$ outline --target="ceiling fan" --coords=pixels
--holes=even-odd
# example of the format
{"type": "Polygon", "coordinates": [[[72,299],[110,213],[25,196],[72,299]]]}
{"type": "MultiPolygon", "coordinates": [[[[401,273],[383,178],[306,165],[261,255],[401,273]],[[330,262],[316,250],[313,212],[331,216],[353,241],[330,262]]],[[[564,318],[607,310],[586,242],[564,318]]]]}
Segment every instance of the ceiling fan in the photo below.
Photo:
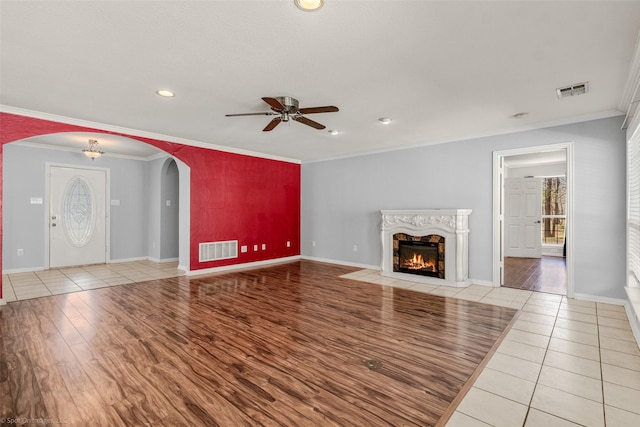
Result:
{"type": "Polygon", "coordinates": [[[306,114],[310,114],[330,112],[336,112],[340,110],[334,106],[328,106],[304,108],[299,108],[299,103],[297,99],[287,96],[282,96],[278,97],[261,97],[271,108],[271,111],[266,112],[252,113],[226,114],[225,117],[260,115],[264,115],[275,116],[262,131],[271,131],[281,122],[287,122],[291,119],[306,125],[320,130],[325,128],[325,126],[304,116],[306,114]]]}

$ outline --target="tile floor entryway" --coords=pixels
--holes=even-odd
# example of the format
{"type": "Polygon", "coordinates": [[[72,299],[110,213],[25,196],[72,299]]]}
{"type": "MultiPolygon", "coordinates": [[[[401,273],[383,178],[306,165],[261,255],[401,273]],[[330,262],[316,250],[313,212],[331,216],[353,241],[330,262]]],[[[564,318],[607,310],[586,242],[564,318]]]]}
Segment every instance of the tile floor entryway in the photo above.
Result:
{"type": "Polygon", "coordinates": [[[523,310],[515,323],[448,422],[447,427],[503,426],[548,427],[590,426],[623,427],[640,426],[640,350],[634,338],[623,306],[570,299],[566,296],[515,289],[472,285],[466,288],[458,288],[421,284],[384,277],[374,270],[363,270],[342,276],[356,280],[514,308],[523,310]]]}
{"type": "Polygon", "coordinates": [[[27,299],[99,288],[165,278],[175,277],[186,274],[182,271],[177,269],[178,262],[157,263],[150,261],[134,261],[119,263],[94,265],[10,274],[2,275],[2,294],[5,302],[10,302],[27,299]]]}

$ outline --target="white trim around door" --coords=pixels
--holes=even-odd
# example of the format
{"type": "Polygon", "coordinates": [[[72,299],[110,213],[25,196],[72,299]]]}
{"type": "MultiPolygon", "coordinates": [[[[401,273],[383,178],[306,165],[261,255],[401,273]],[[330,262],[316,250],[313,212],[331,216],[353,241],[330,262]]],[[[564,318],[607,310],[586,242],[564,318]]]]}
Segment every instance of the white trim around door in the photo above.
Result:
{"type": "Polygon", "coordinates": [[[566,228],[566,257],[567,279],[567,297],[574,298],[573,248],[573,227],[574,223],[573,216],[574,209],[573,198],[574,179],[573,172],[573,142],[527,147],[493,152],[493,282],[493,287],[500,287],[504,278],[504,210],[504,158],[510,156],[562,150],[566,150],[567,199],[566,228]]]}

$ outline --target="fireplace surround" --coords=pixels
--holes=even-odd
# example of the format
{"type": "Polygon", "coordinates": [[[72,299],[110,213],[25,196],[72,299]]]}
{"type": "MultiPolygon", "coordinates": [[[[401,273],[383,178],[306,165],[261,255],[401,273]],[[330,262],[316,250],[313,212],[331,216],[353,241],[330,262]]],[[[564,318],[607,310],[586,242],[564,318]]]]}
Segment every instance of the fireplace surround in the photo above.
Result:
{"type": "Polygon", "coordinates": [[[463,287],[469,285],[468,272],[468,218],[471,213],[471,209],[431,209],[427,210],[382,210],[381,232],[383,252],[382,256],[381,275],[423,283],[463,287]]]}

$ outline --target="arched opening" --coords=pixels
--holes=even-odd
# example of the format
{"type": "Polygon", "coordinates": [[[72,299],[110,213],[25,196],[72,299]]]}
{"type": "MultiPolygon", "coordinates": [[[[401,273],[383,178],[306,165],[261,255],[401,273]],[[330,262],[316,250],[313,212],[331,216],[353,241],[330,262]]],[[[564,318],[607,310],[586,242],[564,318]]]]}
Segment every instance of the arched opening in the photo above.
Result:
{"type": "Polygon", "coordinates": [[[171,158],[166,160],[162,168],[161,177],[161,195],[160,218],[160,261],[178,260],[179,254],[179,197],[180,193],[179,188],[179,171],[175,160],[171,158]]]}
{"type": "MultiPolygon", "coordinates": [[[[179,260],[180,267],[189,268],[189,240],[188,207],[186,211],[187,224],[181,228],[178,221],[184,213],[179,210],[189,205],[189,167],[162,150],[133,138],[97,132],[59,132],[39,135],[5,143],[2,148],[3,183],[4,202],[2,206],[3,232],[2,272],[25,272],[49,269],[51,228],[55,222],[51,220],[49,196],[51,192],[49,174],[53,166],[74,170],[104,170],[108,176],[104,198],[105,211],[103,215],[107,224],[106,263],[147,259],[156,260],[149,245],[150,218],[157,217],[166,225],[158,228],[158,245],[164,251],[156,257],[162,260],[179,260]],[[159,203],[152,207],[150,201],[150,188],[153,182],[162,182],[162,190],[158,184],[158,200],[166,192],[165,202],[171,200],[171,212],[163,212],[159,203]],[[104,155],[94,160],[85,156],[81,150],[87,148],[89,139],[98,139],[104,155]],[[156,176],[149,173],[154,167],[158,170],[156,176]]],[[[72,261],[68,265],[81,265],[81,261],[72,261]]]]}

